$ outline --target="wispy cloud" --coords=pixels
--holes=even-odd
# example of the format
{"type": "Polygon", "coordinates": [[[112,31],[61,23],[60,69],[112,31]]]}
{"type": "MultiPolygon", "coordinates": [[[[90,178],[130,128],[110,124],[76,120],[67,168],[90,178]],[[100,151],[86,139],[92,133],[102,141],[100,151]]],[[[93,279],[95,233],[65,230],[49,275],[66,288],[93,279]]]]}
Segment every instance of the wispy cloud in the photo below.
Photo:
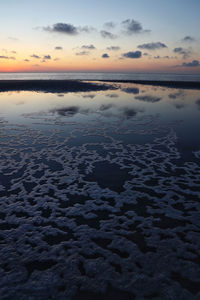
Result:
{"type": "Polygon", "coordinates": [[[58,50],[62,50],[64,49],[60,46],[57,46],[53,49],[58,50]]]}
{"type": "Polygon", "coordinates": [[[41,57],[35,54],[31,54],[33,55],[31,55],[29,56],[36,59],[40,59],[41,57]]]}
{"type": "Polygon", "coordinates": [[[125,31],[128,35],[144,33],[145,32],[149,32],[152,30],[144,30],[142,24],[139,22],[133,19],[128,19],[124,21],[123,20],[122,24],[125,30],[125,31]]]}
{"type": "Polygon", "coordinates": [[[190,56],[191,52],[190,50],[182,48],[183,47],[176,47],[178,48],[174,48],[173,52],[175,53],[183,56],[183,59],[186,59],[190,56]]]}
{"type": "Polygon", "coordinates": [[[154,42],[150,43],[147,43],[139,45],[138,46],[139,49],[154,50],[158,49],[167,48],[166,44],[159,42],[154,42]]]}
{"type": "Polygon", "coordinates": [[[110,32],[103,30],[100,32],[102,37],[105,38],[114,39],[118,37],[114,34],[110,32]]]}
{"type": "Polygon", "coordinates": [[[116,51],[120,50],[120,47],[118,46],[112,46],[105,48],[110,51],[116,51]]]}
{"type": "Polygon", "coordinates": [[[117,25],[113,22],[112,21],[104,23],[104,27],[110,29],[117,27],[115,26],[117,25]]]}
{"type": "Polygon", "coordinates": [[[0,59],[6,59],[15,60],[16,58],[12,56],[3,56],[5,55],[1,56],[0,55],[0,59]]]}
{"type": "Polygon", "coordinates": [[[80,51],[82,52],[77,52],[76,55],[79,56],[84,56],[89,54],[89,52],[87,51],[80,51]]]}
{"type": "Polygon", "coordinates": [[[185,36],[182,40],[182,42],[187,42],[188,43],[196,41],[195,40],[195,38],[191,36],[185,36]]]}
{"type": "Polygon", "coordinates": [[[97,48],[92,44],[88,45],[84,45],[80,48],[82,49],[93,50],[97,48]]]}

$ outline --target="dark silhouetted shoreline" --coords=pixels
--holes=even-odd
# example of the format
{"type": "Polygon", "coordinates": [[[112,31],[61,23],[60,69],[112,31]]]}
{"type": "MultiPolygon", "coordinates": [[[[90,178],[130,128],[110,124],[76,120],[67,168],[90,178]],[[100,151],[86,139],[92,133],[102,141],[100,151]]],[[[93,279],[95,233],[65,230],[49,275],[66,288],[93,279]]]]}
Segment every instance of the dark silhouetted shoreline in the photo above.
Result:
{"type": "Polygon", "coordinates": [[[157,86],[161,86],[170,88],[191,89],[200,89],[200,82],[180,81],[172,81],[138,80],[87,80],[89,81],[83,80],[0,80],[0,92],[17,91],[31,91],[53,93],[80,92],[99,91],[107,90],[116,88],[116,86],[108,85],[105,83],[130,83],[146,85],[157,86]]]}
{"type": "Polygon", "coordinates": [[[17,91],[32,91],[41,92],[54,93],[77,92],[102,91],[105,90],[111,89],[115,88],[113,87],[104,83],[99,83],[99,84],[92,82],[81,81],[75,80],[0,80],[0,92],[17,91]]]}

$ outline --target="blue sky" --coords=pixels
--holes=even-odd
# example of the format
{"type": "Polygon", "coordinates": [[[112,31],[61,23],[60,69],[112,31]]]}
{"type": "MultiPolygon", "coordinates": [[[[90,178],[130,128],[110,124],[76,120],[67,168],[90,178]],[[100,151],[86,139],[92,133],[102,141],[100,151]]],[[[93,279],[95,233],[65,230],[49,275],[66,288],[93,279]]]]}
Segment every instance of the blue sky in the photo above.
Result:
{"type": "Polygon", "coordinates": [[[39,0],[32,1],[26,0],[8,0],[1,3],[0,36],[0,71],[9,70],[25,70],[31,70],[37,66],[39,71],[62,70],[78,70],[78,64],[81,70],[105,70],[119,70],[140,71],[151,70],[189,72],[200,72],[199,64],[195,63],[190,65],[194,60],[199,62],[200,42],[199,34],[200,22],[199,14],[200,10],[200,0],[194,0],[123,0],[79,0],[75,1],[59,0],[39,0]],[[48,26],[52,29],[56,23],[70,24],[78,28],[86,26],[94,28],[89,34],[83,33],[72,36],[71,34],[45,30],[48,26]],[[126,19],[136,22],[142,26],[142,30],[128,34],[123,23],[126,19]],[[150,51],[138,49],[139,45],[160,42],[166,44],[165,49],[156,49],[150,51]],[[79,55],[82,51],[77,52],[84,45],[90,45],[95,43],[95,51],[84,51],[88,54],[79,55]],[[52,57],[47,61],[38,61],[37,64],[30,58],[33,53],[41,58],[47,55],[52,57]],[[141,55],[137,60],[132,57],[125,57],[125,53],[141,51],[141,55]],[[102,37],[101,31],[111,32],[117,38],[102,37]],[[107,48],[112,45],[120,47],[119,51],[108,53],[107,48]],[[177,47],[189,52],[187,56],[173,50],[177,47]],[[61,46],[63,51],[55,54],[54,47],[61,46]],[[108,28],[103,25],[107,22],[112,22],[115,26],[108,28]],[[185,42],[181,40],[187,36],[192,37],[185,42]],[[107,59],[102,60],[102,54],[108,54],[107,59]],[[15,56],[9,55],[13,51],[17,52],[15,56]],[[74,60],[74,65],[70,63],[74,60]]]}

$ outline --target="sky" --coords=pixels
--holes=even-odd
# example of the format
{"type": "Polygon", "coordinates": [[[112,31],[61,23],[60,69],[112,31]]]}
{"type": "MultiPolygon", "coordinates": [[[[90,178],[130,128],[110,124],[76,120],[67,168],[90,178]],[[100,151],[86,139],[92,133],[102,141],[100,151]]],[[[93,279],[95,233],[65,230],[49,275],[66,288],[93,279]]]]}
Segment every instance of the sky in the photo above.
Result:
{"type": "Polygon", "coordinates": [[[1,2],[0,35],[0,72],[111,72],[155,72],[200,74],[200,20],[199,16],[200,8],[200,0],[72,0],[7,0],[1,2]]]}

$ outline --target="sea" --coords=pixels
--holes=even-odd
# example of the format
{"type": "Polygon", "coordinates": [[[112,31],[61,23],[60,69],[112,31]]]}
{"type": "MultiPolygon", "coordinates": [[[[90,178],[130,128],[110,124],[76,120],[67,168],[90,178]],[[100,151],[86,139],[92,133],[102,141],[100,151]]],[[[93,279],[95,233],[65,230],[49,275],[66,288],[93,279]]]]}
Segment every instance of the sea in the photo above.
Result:
{"type": "Polygon", "coordinates": [[[48,80],[46,79],[55,80],[68,80],[72,79],[77,80],[156,80],[161,81],[159,80],[168,81],[195,81],[200,82],[200,74],[178,74],[156,73],[113,73],[107,72],[102,73],[84,72],[85,73],[77,72],[70,73],[65,73],[0,73],[0,80],[30,80],[39,79],[48,80]]]}

